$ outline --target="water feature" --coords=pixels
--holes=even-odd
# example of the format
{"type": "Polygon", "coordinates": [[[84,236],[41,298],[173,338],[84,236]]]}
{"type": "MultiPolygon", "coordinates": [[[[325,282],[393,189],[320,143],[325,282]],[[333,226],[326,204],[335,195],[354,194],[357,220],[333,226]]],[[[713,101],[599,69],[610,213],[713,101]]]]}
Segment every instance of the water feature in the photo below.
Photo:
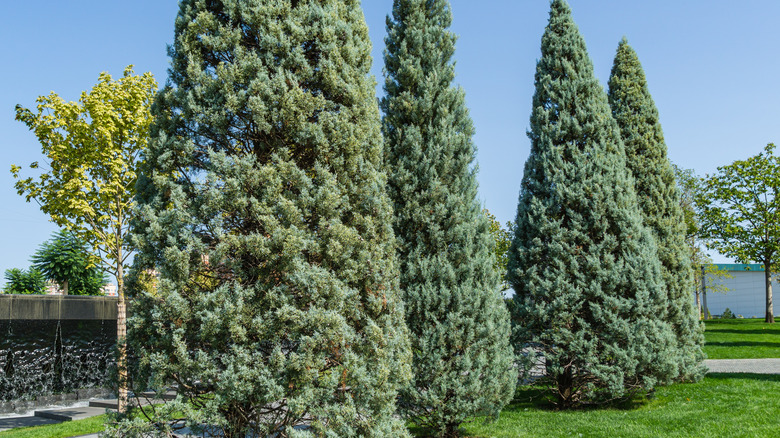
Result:
{"type": "Polygon", "coordinates": [[[0,413],[12,411],[19,412],[39,406],[73,403],[108,393],[114,364],[114,348],[116,341],[116,319],[106,319],[110,312],[90,312],[89,306],[107,307],[105,300],[98,298],[94,301],[86,300],[82,297],[29,297],[0,295],[0,386],[0,413]],[[68,312],[69,306],[77,310],[68,312]]]}

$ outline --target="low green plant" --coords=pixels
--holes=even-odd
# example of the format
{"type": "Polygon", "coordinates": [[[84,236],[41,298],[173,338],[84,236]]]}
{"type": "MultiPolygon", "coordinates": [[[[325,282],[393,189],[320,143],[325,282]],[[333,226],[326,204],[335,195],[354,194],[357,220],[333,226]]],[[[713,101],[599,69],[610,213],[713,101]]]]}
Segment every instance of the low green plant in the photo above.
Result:
{"type": "Polygon", "coordinates": [[[722,319],[736,319],[736,315],[728,308],[726,308],[722,313],[720,317],[722,319]]]}
{"type": "Polygon", "coordinates": [[[46,290],[46,280],[42,272],[32,267],[28,270],[13,268],[5,271],[5,277],[6,283],[4,293],[9,294],[44,294],[46,290]]]}

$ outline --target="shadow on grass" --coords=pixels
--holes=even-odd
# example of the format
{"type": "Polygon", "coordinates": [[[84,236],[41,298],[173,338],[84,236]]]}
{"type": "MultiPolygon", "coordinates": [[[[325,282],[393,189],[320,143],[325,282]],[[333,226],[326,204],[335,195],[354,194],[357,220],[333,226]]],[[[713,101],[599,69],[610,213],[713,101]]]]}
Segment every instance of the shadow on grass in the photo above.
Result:
{"type": "Polygon", "coordinates": [[[715,328],[707,329],[706,333],[710,334],[715,333],[731,334],[750,335],[780,335],[780,327],[775,328],[761,329],[752,329],[746,330],[727,328],[715,328]]]}
{"type": "Polygon", "coordinates": [[[760,342],[741,341],[737,342],[707,342],[704,346],[715,347],[755,347],[770,348],[774,348],[778,349],[778,354],[780,354],[780,342],[760,342]]]}
{"type": "MultiPolygon", "coordinates": [[[[536,386],[529,386],[527,387],[519,387],[511,404],[504,409],[504,411],[521,411],[529,409],[549,411],[556,411],[561,410],[552,402],[551,393],[547,388],[536,386]]],[[[648,396],[642,395],[636,395],[628,399],[609,402],[598,404],[591,404],[569,409],[572,411],[586,411],[619,410],[628,411],[640,408],[654,398],[652,394],[648,396]]]]}
{"type": "Polygon", "coordinates": [[[705,376],[707,380],[729,380],[733,379],[748,380],[753,380],[771,382],[780,382],[780,374],[768,374],[746,373],[709,373],[705,376]]]}

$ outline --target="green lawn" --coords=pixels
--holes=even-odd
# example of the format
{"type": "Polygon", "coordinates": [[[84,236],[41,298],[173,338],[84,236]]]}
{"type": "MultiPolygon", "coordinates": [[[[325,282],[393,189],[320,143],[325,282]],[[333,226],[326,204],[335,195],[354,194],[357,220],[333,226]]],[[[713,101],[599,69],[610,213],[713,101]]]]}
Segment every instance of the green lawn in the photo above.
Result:
{"type": "Polygon", "coordinates": [[[62,438],[101,432],[104,428],[103,424],[106,418],[105,414],[81,420],[73,421],[56,424],[16,429],[0,432],[0,437],[5,438],[62,438]]]}
{"type": "Polygon", "coordinates": [[[705,322],[706,328],[705,334],[706,342],[704,350],[709,359],[758,358],[780,358],[780,323],[772,324],[765,324],[762,319],[728,319],[724,320],[709,320],[705,322]]]}
{"type": "Polygon", "coordinates": [[[495,437],[658,437],[765,437],[780,436],[778,417],[780,410],[780,375],[732,374],[710,374],[702,382],[695,384],[677,384],[658,389],[654,400],[636,409],[608,409],[559,412],[552,411],[540,401],[530,401],[531,397],[538,396],[538,391],[527,389],[518,391],[516,402],[507,407],[495,423],[471,423],[465,430],[465,436],[482,438],[495,437]]]}

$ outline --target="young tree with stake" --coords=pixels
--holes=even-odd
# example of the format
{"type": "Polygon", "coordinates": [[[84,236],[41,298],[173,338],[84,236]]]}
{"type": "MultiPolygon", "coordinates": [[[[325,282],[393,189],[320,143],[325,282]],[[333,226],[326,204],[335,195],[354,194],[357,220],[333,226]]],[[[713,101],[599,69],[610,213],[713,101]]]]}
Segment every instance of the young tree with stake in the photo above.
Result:
{"type": "MultiPolygon", "coordinates": [[[[119,410],[124,411],[127,399],[125,338],[126,334],[126,306],[124,292],[124,272],[131,249],[128,233],[133,209],[138,167],[141,163],[141,154],[147,145],[151,120],[150,108],[157,89],[157,84],[150,72],[137,76],[129,65],[120,79],[115,80],[107,73],[101,73],[97,84],[88,92],[83,92],[78,102],[67,102],[55,93],[39,97],[35,111],[16,105],[16,118],[34,132],[40,143],[48,166],[38,177],[21,178],[21,166],[13,165],[11,171],[17,181],[14,188],[29,201],[35,200],[52,221],[68,230],[97,252],[101,268],[117,280],[118,306],[117,333],[118,338],[119,410]]],[[[30,164],[30,169],[39,169],[39,162],[30,164]]]]}

